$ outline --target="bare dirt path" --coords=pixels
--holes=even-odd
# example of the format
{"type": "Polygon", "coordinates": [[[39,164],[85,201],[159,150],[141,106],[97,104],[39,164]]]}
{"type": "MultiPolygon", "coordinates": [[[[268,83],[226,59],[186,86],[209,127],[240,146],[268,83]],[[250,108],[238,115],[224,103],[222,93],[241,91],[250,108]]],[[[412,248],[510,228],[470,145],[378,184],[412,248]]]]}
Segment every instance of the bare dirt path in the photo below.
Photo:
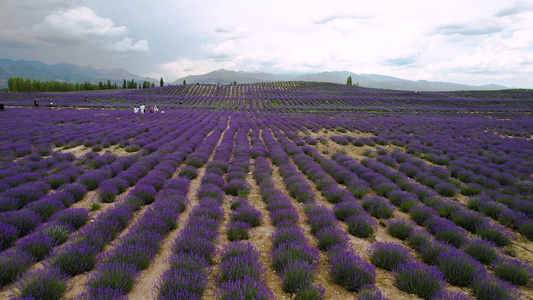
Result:
{"type": "Polygon", "coordinates": [[[266,284],[271,290],[273,292],[276,299],[281,299],[284,297],[288,297],[288,293],[283,292],[281,279],[271,266],[272,262],[270,255],[272,248],[272,240],[271,238],[275,230],[274,226],[271,224],[268,210],[266,209],[266,205],[262,200],[259,187],[256,183],[252,175],[254,166],[252,163],[252,169],[248,174],[246,180],[252,188],[248,197],[250,204],[260,211],[263,215],[263,219],[261,225],[251,229],[251,236],[249,241],[261,254],[259,258],[260,261],[266,269],[266,284]]]}

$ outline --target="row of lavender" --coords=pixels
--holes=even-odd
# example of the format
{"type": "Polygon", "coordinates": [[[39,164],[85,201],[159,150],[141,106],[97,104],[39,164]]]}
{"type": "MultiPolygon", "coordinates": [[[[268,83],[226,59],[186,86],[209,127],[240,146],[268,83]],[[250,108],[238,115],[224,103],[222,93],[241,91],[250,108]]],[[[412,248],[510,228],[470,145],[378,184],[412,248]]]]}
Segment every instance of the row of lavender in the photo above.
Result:
{"type": "MultiPolygon", "coordinates": [[[[497,275],[516,284],[527,284],[531,281],[532,273],[531,267],[518,261],[502,257],[497,260],[498,254],[491,244],[473,239],[464,249],[469,254],[485,263],[496,262],[493,267],[497,275]],[[517,272],[513,274],[510,268],[514,268],[517,272]]],[[[294,154],[295,161],[306,174],[306,171],[317,184],[318,189],[324,188],[323,193],[329,202],[342,204],[336,210],[336,216],[344,217],[343,213],[351,211],[360,213],[360,209],[346,200],[345,191],[337,188],[335,182],[325,181],[318,166],[312,167],[307,156],[299,153],[299,149],[285,138],[283,134],[278,134],[278,138],[284,143],[286,152],[294,154]]],[[[406,210],[419,202],[413,194],[402,192],[388,179],[368,169],[345,156],[337,154],[337,158],[346,163],[363,178],[367,178],[377,192],[387,196],[397,205],[406,210]],[[411,205],[405,205],[408,201],[411,205]]],[[[340,182],[345,184],[355,195],[363,196],[367,189],[354,174],[335,166],[334,162],[326,160],[310,147],[304,147],[305,151],[318,161],[340,182]]],[[[465,235],[445,222],[434,219],[424,225],[433,233],[457,246],[465,241],[465,235]]],[[[364,197],[363,205],[374,217],[389,218],[392,214],[392,207],[378,197],[364,197]]],[[[476,233],[483,238],[496,242],[508,243],[507,236],[504,231],[485,222],[476,233]]],[[[389,233],[404,240],[408,238],[414,227],[402,220],[394,220],[388,223],[389,233]]],[[[372,233],[372,227],[375,227],[375,221],[359,222],[349,219],[348,226],[350,233],[363,237],[367,236],[372,233]],[[354,224],[366,224],[366,226],[355,226],[354,224]],[[356,228],[363,232],[357,232],[356,228]]],[[[475,222],[482,222],[479,216],[471,222],[472,215],[465,210],[452,212],[452,220],[462,225],[471,225],[475,222]]],[[[447,277],[452,275],[445,272],[453,272],[453,276],[457,276],[457,261],[455,264],[442,260],[439,266],[447,277]]],[[[507,297],[514,297],[513,290],[489,278],[488,282],[494,287],[500,287],[500,293],[507,293],[507,297]]],[[[396,173],[392,172],[387,173],[383,171],[384,165],[375,162],[374,167],[395,180],[404,179],[396,173]]],[[[470,261],[471,269],[475,269],[481,274],[474,285],[479,289],[485,279],[479,268],[470,261]]],[[[463,256],[453,253],[454,258],[458,256],[462,263],[469,260],[463,256]]],[[[287,132],[287,136],[291,136],[296,140],[300,138],[291,132],[287,132]]],[[[413,213],[420,214],[419,207],[414,207],[413,213]]],[[[420,239],[421,235],[416,235],[413,239],[420,239]]],[[[410,270],[409,272],[423,272],[419,270],[410,270]]],[[[386,253],[382,255],[390,257],[391,253],[386,253]]],[[[376,246],[373,250],[373,258],[377,248],[376,246]]],[[[418,220],[420,225],[425,220],[418,220]]],[[[384,248],[391,248],[387,244],[384,248]]],[[[442,206],[446,206],[441,200],[442,206]]],[[[283,129],[282,125],[277,125],[283,129]]]]}
{"type": "MultiPolygon", "coordinates": [[[[218,238],[220,222],[224,215],[224,211],[221,207],[225,195],[223,189],[216,185],[203,180],[197,192],[198,204],[191,211],[188,219],[174,243],[170,260],[170,269],[164,272],[154,290],[155,296],[159,299],[200,299],[206,289],[208,279],[216,252],[215,243],[218,238]]],[[[227,145],[228,138],[231,142],[236,129],[232,127],[222,134],[227,126],[229,117],[227,113],[219,122],[215,130],[204,142],[186,161],[189,170],[183,174],[197,174],[196,170],[207,163],[211,154],[215,149],[214,161],[219,160],[218,156],[226,157],[230,155],[233,144],[227,145]],[[222,135],[222,144],[215,148],[222,135]]]]}
{"type": "MultiPolygon", "coordinates": [[[[140,164],[135,168],[126,171],[137,157],[125,157],[117,159],[111,154],[99,155],[93,152],[86,155],[73,165],[75,158],[72,154],[54,154],[50,159],[34,154],[14,162],[8,164],[9,168],[5,169],[4,176],[1,180],[5,183],[5,190],[1,194],[0,205],[2,213],[0,215],[3,227],[1,239],[1,250],[10,247],[15,238],[24,236],[41,222],[47,220],[55,213],[80,200],[88,190],[93,190],[99,187],[99,196],[102,201],[107,202],[113,201],[117,194],[122,192],[146,174],[151,166],[140,164]],[[59,189],[62,191],[45,194],[51,189],[59,189]],[[80,183],[73,183],[76,179],[80,183]]],[[[175,139],[188,125],[173,133],[165,136],[154,136],[152,146],[157,148],[175,139]]],[[[164,153],[174,146],[170,144],[160,148],[164,153]]],[[[163,166],[160,171],[165,171],[163,166]]]]}
{"type": "MultiPolygon", "coordinates": [[[[408,211],[411,219],[421,226],[425,227],[426,232],[407,222],[394,220],[387,223],[387,228],[390,234],[402,240],[406,240],[412,248],[420,253],[425,262],[436,265],[450,283],[461,286],[470,285],[479,299],[485,297],[486,289],[493,289],[493,294],[510,299],[516,297],[516,291],[501,281],[491,278],[479,262],[492,265],[492,269],[496,275],[517,285],[526,285],[531,281],[533,274],[530,266],[519,261],[503,255],[503,251],[490,242],[509,241],[509,237],[502,228],[496,227],[487,222],[482,223],[484,227],[479,228],[474,232],[482,238],[491,241],[487,242],[470,236],[460,226],[471,229],[475,222],[483,222],[479,217],[472,219],[472,214],[452,201],[436,196],[429,189],[418,186],[418,195],[408,192],[403,192],[398,186],[393,190],[389,191],[386,196],[401,209],[408,211]],[[442,242],[431,242],[432,236],[442,242]],[[463,252],[457,251],[454,247],[461,248],[463,252]],[[415,205],[405,205],[409,201],[415,205]],[[452,222],[443,217],[451,218],[452,222]],[[511,272],[511,268],[518,272],[511,272]]],[[[393,183],[387,176],[393,175],[392,172],[384,176],[369,169],[342,154],[334,155],[335,160],[369,182],[376,190],[384,182],[393,183]]],[[[377,197],[373,200],[380,200],[385,205],[384,198],[377,197]]],[[[362,201],[369,200],[367,195],[362,201]]],[[[378,204],[380,201],[371,201],[378,204]]]]}
{"type": "Polygon", "coordinates": [[[197,121],[206,117],[205,113],[198,112],[193,114],[185,112],[180,113],[176,120],[176,115],[144,115],[137,118],[132,118],[130,112],[111,110],[106,112],[90,110],[51,110],[46,112],[21,109],[9,115],[9,121],[1,124],[2,132],[6,133],[0,144],[0,157],[4,171],[0,175],[0,179],[11,175],[15,167],[19,168],[23,167],[29,171],[43,169],[48,165],[54,163],[53,158],[41,159],[52,154],[53,147],[60,147],[65,150],[79,146],[92,149],[92,151],[112,151],[122,147],[127,152],[136,152],[142,149],[141,154],[154,152],[161,145],[156,142],[183,124],[197,121]],[[14,165],[13,160],[17,160],[18,166],[14,165]],[[43,113],[47,120],[43,122],[43,113]]]}
{"type": "Polygon", "coordinates": [[[251,159],[250,144],[248,140],[248,134],[250,127],[239,117],[234,124],[238,129],[235,136],[235,141],[232,158],[227,166],[227,172],[224,177],[226,194],[234,197],[231,201],[229,218],[230,222],[227,227],[227,237],[231,242],[226,244],[221,254],[221,262],[217,279],[219,283],[218,299],[273,299],[274,295],[266,284],[265,279],[265,268],[259,260],[261,254],[251,243],[243,241],[250,238],[250,229],[263,223],[263,216],[249,201],[247,197],[251,187],[246,181],[247,175],[251,169],[251,159]]]}
{"type": "MultiPolygon", "coordinates": [[[[167,141],[173,141],[166,147],[161,147],[162,150],[176,149],[176,155],[165,152],[157,152],[144,157],[135,168],[121,173],[117,177],[116,183],[128,180],[131,185],[138,184],[123,201],[119,201],[119,205],[99,216],[96,222],[92,223],[88,228],[84,228],[72,238],[75,242],[71,243],[54,253],[51,258],[51,267],[30,275],[20,283],[21,295],[38,293],[41,297],[43,293],[62,293],[51,288],[54,284],[64,288],[65,279],[93,268],[95,264],[96,254],[123,229],[131,217],[131,214],[143,205],[153,202],[156,189],[161,189],[165,179],[171,176],[176,166],[195,146],[203,141],[201,134],[205,129],[199,125],[195,127],[185,126],[176,132],[178,136],[182,132],[189,131],[180,138],[170,137],[167,141]],[[50,284],[46,285],[35,286],[44,280],[50,284]],[[148,174],[143,180],[136,182],[141,178],[148,174]],[[183,143],[189,139],[192,143],[183,143]],[[171,154],[166,156],[162,153],[171,154]]],[[[156,215],[162,211],[154,208],[149,214],[156,215]]],[[[127,237],[136,240],[135,234],[127,237]]],[[[11,254],[4,257],[9,261],[11,254]]]]}
{"type": "MultiPolygon", "coordinates": [[[[365,184],[355,175],[329,164],[313,149],[309,147],[303,149],[312,156],[306,156],[295,144],[290,141],[276,128],[274,132],[287,153],[292,153],[293,159],[302,172],[315,182],[317,187],[328,201],[335,204],[335,213],[325,207],[318,207],[310,210],[309,220],[311,224],[311,230],[320,231],[316,235],[318,239],[319,245],[333,246],[344,243],[346,239],[339,230],[335,231],[332,225],[337,224],[338,220],[345,221],[351,234],[361,238],[371,237],[377,228],[377,223],[370,215],[377,218],[387,218],[391,216],[393,211],[389,204],[378,198],[365,198],[362,206],[356,201],[354,196],[345,190],[338,187],[336,182],[323,170],[321,166],[313,161],[313,157],[320,161],[325,168],[343,183],[350,182],[350,186],[356,190],[355,195],[362,196],[367,190],[365,184]],[[317,215],[321,218],[313,219],[311,215],[317,215]]],[[[398,287],[407,292],[416,294],[424,298],[450,297],[452,293],[442,290],[444,283],[440,273],[422,264],[412,262],[406,249],[394,243],[376,243],[369,249],[371,262],[378,267],[391,271],[395,270],[395,282],[398,287]]],[[[361,281],[368,280],[368,271],[353,269],[347,267],[354,264],[351,258],[352,264],[340,261],[332,261],[331,273],[336,282],[351,290],[356,290],[360,288],[361,281]]]]}
{"type": "MultiPolygon", "coordinates": [[[[528,239],[533,239],[533,203],[530,199],[531,191],[529,187],[532,183],[530,176],[531,169],[527,163],[519,167],[516,163],[517,171],[503,171],[504,164],[484,168],[481,161],[472,160],[473,163],[465,163],[464,160],[458,161],[451,161],[452,165],[447,168],[443,167],[431,166],[422,160],[396,150],[390,152],[382,148],[378,148],[376,159],[384,165],[377,164],[371,160],[363,160],[362,163],[366,165],[372,165],[376,171],[384,174],[389,172],[389,167],[397,169],[402,173],[422,184],[432,189],[441,196],[454,197],[459,193],[470,198],[467,201],[467,206],[471,209],[479,211],[504,225],[517,230],[528,239]]],[[[403,189],[409,189],[405,178],[398,178],[403,189]]],[[[475,226],[480,225],[482,221],[476,221],[475,226]]],[[[505,160],[506,156],[500,156],[500,160],[505,160]]],[[[480,220],[478,216],[475,220],[480,220]]],[[[507,243],[503,241],[499,243],[507,243]]]]}
{"type": "MultiPolygon", "coordinates": [[[[371,183],[374,182],[376,183],[372,184],[373,188],[374,187],[377,192],[382,193],[383,196],[386,196],[392,200],[394,198],[393,194],[389,195],[393,190],[398,193],[399,189],[397,188],[387,191],[386,184],[385,187],[384,186],[378,187],[379,184],[383,184],[385,182],[379,182],[384,180],[382,179],[370,180],[372,176],[376,177],[376,175],[369,174],[368,178],[371,183]]],[[[252,114],[248,115],[247,113],[238,113],[240,114],[235,113],[235,116],[240,116],[242,115],[244,119],[246,119],[247,120],[238,126],[239,127],[244,127],[246,122],[251,126],[255,126],[256,125],[251,125],[253,122],[249,121],[255,118],[255,120],[262,120],[266,122],[269,122],[269,117],[271,117],[272,116],[266,117],[265,116],[258,114],[252,114]]],[[[268,151],[266,147],[262,147],[257,140],[253,140],[253,142],[252,140],[253,146],[255,141],[255,145],[251,152],[251,155],[258,157],[268,155],[268,151]]],[[[286,164],[287,169],[288,170],[281,173],[284,173],[284,181],[286,177],[289,178],[288,181],[292,180],[291,177],[299,177],[297,172],[294,168],[290,169],[288,164],[287,166],[286,164]]],[[[383,170],[385,167],[385,165],[381,165],[378,163],[373,162],[372,160],[369,160],[364,162],[365,165],[371,169],[379,170],[383,170]]],[[[446,211],[450,211],[450,209],[453,209],[452,205],[447,205],[449,203],[445,203],[446,205],[443,205],[440,203],[437,204],[442,205],[442,209],[439,205],[439,210],[445,212],[445,216],[447,215],[446,211]]],[[[370,212],[372,211],[370,208],[372,203],[375,202],[380,202],[379,198],[374,198],[376,199],[367,199],[362,203],[368,202],[368,207],[365,208],[370,212]]],[[[287,154],[287,153],[297,150],[293,150],[294,147],[288,144],[289,145],[284,145],[283,151],[287,154]]],[[[189,166],[198,165],[198,159],[187,159],[188,161],[189,166]]],[[[309,187],[307,187],[303,189],[303,193],[299,197],[303,197],[300,199],[305,202],[307,200],[304,200],[306,194],[305,191],[309,191],[309,187]]],[[[297,137],[293,134],[291,135],[290,131],[288,131],[284,130],[284,134],[285,134],[292,139],[297,137]]],[[[266,132],[267,128],[272,128],[272,124],[270,124],[266,127],[259,123],[263,131],[266,132]]],[[[318,214],[322,212],[322,211],[319,206],[316,211],[313,211],[313,213],[317,212],[316,213],[321,216],[321,218],[327,219],[322,215],[318,214]]],[[[295,186],[297,186],[302,182],[301,180],[301,176],[300,174],[300,179],[295,181],[295,186]]],[[[283,136],[278,133],[276,137],[280,142],[283,137],[283,136]]],[[[279,120],[279,124],[284,124],[289,123],[288,121],[284,120],[279,120]]],[[[390,174],[391,178],[395,178],[399,174],[390,174]]],[[[299,140],[295,140],[295,143],[302,144],[303,141],[299,140]]],[[[455,228],[451,228],[453,229],[448,232],[455,232],[459,231],[455,228]]],[[[264,135],[265,141],[269,139],[270,139],[270,137],[266,135],[264,135]]],[[[369,170],[364,170],[366,171],[361,173],[362,174],[369,173],[369,170]]],[[[409,210],[409,206],[408,205],[404,207],[405,210],[409,210]]],[[[270,151],[271,155],[270,155],[274,160],[273,156],[272,151],[270,151]]],[[[338,225],[333,224],[336,226],[331,227],[329,226],[325,226],[327,227],[334,228],[338,225]]],[[[293,191],[294,195],[299,195],[301,194],[299,194],[293,191]]],[[[368,176],[362,176],[360,177],[366,179],[367,177],[368,176]]],[[[299,152],[294,152],[293,155],[297,155],[298,153],[299,152]]],[[[290,193],[291,192],[291,188],[290,190],[288,185],[287,187],[290,193]]],[[[159,145],[158,148],[162,148],[163,145],[159,145]]],[[[363,168],[360,166],[358,166],[354,168],[363,168]]],[[[333,196],[328,196],[333,199],[335,197],[333,196]]],[[[420,191],[420,194],[424,195],[424,193],[420,191]]],[[[234,178],[239,180],[238,176],[234,178]]],[[[92,171],[98,171],[98,169],[96,169],[92,171]]],[[[227,179],[230,178],[230,182],[231,180],[230,175],[227,179]]],[[[147,153],[148,152],[143,151],[143,153],[147,153]]],[[[420,199],[417,200],[424,202],[420,199]]],[[[172,136],[168,137],[172,139],[172,136]]],[[[385,154],[380,154],[380,156],[381,156],[385,154]]],[[[279,159],[283,160],[283,157],[279,159]]],[[[385,206],[386,208],[386,205],[382,205],[380,206],[385,206]]],[[[203,165],[204,161],[200,166],[203,165]]],[[[475,233],[478,234],[477,230],[475,233]]],[[[215,116],[214,114],[210,116],[215,116]]],[[[406,177],[402,178],[400,179],[406,179],[404,178],[406,177]]],[[[211,115],[209,114],[204,114],[207,115],[211,115]]],[[[276,133],[276,130],[273,131],[276,133]]],[[[257,129],[255,132],[257,133],[257,129]]],[[[98,177],[100,176],[96,176],[94,177],[98,177]]],[[[501,230],[497,230],[495,231],[499,231],[501,230]]],[[[89,161],[90,159],[86,160],[89,161]]],[[[327,211],[326,214],[324,215],[327,215],[327,211]]],[[[334,231],[333,229],[330,230],[334,231]]],[[[327,246],[326,248],[323,249],[327,249],[327,246]]],[[[418,194],[417,197],[419,197],[418,194]]],[[[456,219],[459,220],[459,218],[456,219]]],[[[451,217],[451,212],[450,215],[451,217]]]]}
{"type": "Polygon", "coordinates": [[[123,237],[117,242],[118,246],[104,254],[98,267],[89,278],[85,293],[76,297],[92,299],[116,299],[125,297],[133,288],[138,279],[140,272],[148,268],[161,245],[161,241],[166,234],[177,227],[178,216],[185,208],[188,202],[187,195],[189,188],[189,179],[185,177],[170,179],[181,162],[185,161],[195,153],[201,151],[205,136],[216,126],[216,121],[212,120],[204,126],[189,127],[185,134],[172,142],[178,145],[175,151],[176,155],[168,153],[160,164],[169,168],[164,173],[155,168],[131,191],[121,203],[132,203],[137,210],[146,205],[151,205],[123,237]],[[188,139],[190,144],[185,143],[188,139]]]}

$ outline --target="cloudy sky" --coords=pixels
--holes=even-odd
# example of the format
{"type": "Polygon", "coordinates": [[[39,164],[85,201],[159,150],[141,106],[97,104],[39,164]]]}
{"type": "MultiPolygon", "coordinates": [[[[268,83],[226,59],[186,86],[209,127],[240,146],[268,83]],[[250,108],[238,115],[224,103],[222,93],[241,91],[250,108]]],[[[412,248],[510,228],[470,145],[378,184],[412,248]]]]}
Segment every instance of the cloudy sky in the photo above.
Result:
{"type": "Polygon", "coordinates": [[[163,77],[167,83],[187,75],[200,74],[219,69],[251,71],[313,73],[325,71],[346,71],[387,75],[413,80],[445,81],[477,85],[493,83],[510,87],[533,88],[533,0],[421,0],[388,1],[346,0],[274,0],[266,1],[244,0],[210,0],[196,1],[174,0],[0,0],[0,58],[36,60],[50,64],[66,62],[103,68],[123,68],[135,74],[156,78],[163,77]]]}

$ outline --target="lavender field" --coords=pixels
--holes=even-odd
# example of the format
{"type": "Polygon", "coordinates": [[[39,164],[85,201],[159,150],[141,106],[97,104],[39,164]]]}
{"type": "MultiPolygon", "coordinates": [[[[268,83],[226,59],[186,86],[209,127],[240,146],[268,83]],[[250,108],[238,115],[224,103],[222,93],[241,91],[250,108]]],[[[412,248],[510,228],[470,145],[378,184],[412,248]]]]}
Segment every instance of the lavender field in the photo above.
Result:
{"type": "Polygon", "coordinates": [[[240,85],[189,85],[100,93],[26,94],[0,93],[0,102],[7,106],[0,117],[0,299],[469,299],[533,299],[533,92],[522,91],[428,93],[375,90],[332,84],[303,82],[282,82],[240,85]],[[162,113],[133,113],[134,104],[157,105],[162,113]],[[32,107],[34,98],[40,99],[41,107],[32,107]],[[54,108],[45,106],[52,97],[54,108]]]}

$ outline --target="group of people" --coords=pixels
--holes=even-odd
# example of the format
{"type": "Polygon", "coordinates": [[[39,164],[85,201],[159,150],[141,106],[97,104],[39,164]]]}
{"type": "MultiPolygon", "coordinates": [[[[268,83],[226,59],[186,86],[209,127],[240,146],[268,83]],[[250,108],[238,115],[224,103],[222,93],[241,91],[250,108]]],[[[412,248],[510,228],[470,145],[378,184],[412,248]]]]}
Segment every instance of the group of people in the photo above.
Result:
{"type": "MultiPolygon", "coordinates": [[[[134,107],[134,112],[136,115],[139,111],[142,114],[144,114],[146,110],[146,108],[145,104],[140,104],[139,107],[135,106],[134,107]]],[[[158,113],[160,112],[158,107],[156,105],[149,107],[149,112],[152,113],[158,113]]],[[[162,111],[161,109],[161,113],[164,113],[163,109],[162,111]]]]}
{"type": "MultiPolygon", "coordinates": [[[[34,107],[38,107],[39,105],[39,101],[36,97],[36,99],[34,99],[33,104],[34,107]]],[[[53,101],[50,97],[49,107],[53,107],[53,101]]]]}

